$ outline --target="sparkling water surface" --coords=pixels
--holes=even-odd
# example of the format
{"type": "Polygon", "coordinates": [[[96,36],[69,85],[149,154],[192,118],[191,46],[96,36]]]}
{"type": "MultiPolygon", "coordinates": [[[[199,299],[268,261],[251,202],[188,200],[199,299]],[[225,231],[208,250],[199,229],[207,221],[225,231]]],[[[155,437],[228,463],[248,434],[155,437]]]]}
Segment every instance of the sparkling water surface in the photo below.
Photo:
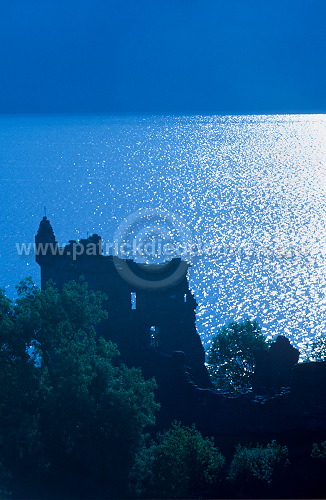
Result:
{"type": "Polygon", "coordinates": [[[124,218],[138,210],[151,208],[174,213],[206,251],[193,257],[189,274],[190,284],[197,301],[197,326],[205,345],[220,327],[235,319],[257,318],[267,335],[286,334],[302,349],[307,340],[326,332],[326,215],[325,211],[326,173],[326,115],[275,115],[271,116],[111,116],[9,116],[0,118],[1,218],[1,285],[12,298],[18,281],[29,274],[39,284],[39,269],[32,256],[17,255],[16,243],[32,243],[45,207],[58,241],[63,244],[70,239],[84,238],[88,233],[97,233],[109,242],[124,218]],[[214,253],[206,250],[215,246],[214,253]]]}

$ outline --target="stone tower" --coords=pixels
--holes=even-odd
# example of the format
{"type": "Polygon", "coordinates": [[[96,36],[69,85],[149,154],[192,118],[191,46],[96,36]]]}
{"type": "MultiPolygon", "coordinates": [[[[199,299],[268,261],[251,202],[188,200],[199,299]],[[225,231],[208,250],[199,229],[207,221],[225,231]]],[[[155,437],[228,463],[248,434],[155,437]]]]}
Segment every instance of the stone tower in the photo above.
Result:
{"type": "Polygon", "coordinates": [[[195,319],[196,300],[189,288],[187,277],[187,264],[179,259],[172,259],[169,263],[145,265],[140,265],[131,260],[123,260],[110,255],[102,255],[101,239],[97,234],[77,242],[70,240],[68,245],[62,248],[58,247],[52,227],[47,217],[43,217],[36,236],[36,260],[41,268],[41,288],[51,278],[60,289],[67,282],[83,276],[91,289],[104,292],[108,298],[106,304],[109,318],[96,327],[99,334],[117,344],[123,361],[128,365],[141,367],[148,376],[155,375],[155,363],[150,361],[159,355],[164,358],[178,359],[174,351],[184,351],[186,368],[193,382],[200,387],[209,387],[210,383],[205,365],[205,353],[199,336],[196,330],[195,319]],[[125,279],[124,272],[126,268],[138,278],[139,283],[148,282],[159,279],[164,283],[173,272],[179,278],[168,286],[155,289],[138,285],[125,279]]]}

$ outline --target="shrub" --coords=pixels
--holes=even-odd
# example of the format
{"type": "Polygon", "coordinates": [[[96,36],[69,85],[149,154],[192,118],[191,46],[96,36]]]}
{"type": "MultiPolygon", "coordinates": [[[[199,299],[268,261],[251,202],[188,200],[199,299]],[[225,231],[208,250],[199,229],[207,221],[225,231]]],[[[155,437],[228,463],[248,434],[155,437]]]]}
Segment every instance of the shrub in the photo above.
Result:
{"type": "Polygon", "coordinates": [[[265,447],[259,444],[255,447],[238,445],[231,464],[227,478],[230,482],[236,482],[247,483],[253,480],[257,480],[269,484],[271,483],[276,469],[288,465],[288,451],[286,446],[282,446],[273,441],[265,446],[265,447]]]}
{"type": "Polygon", "coordinates": [[[326,459],[326,441],[322,442],[321,442],[320,446],[317,445],[317,443],[313,443],[313,445],[311,455],[312,458],[326,459]]]}
{"type": "Polygon", "coordinates": [[[139,454],[137,464],[133,472],[133,477],[138,495],[155,498],[199,498],[212,495],[212,488],[216,486],[220,479],[225,460],[216,447],[212,439],[204,438],[199,431],[192,427],[183,426],[179,423],[173,423],[172,428],[162,434],[158,435],[158,442],[153,442],[139,454]]]}

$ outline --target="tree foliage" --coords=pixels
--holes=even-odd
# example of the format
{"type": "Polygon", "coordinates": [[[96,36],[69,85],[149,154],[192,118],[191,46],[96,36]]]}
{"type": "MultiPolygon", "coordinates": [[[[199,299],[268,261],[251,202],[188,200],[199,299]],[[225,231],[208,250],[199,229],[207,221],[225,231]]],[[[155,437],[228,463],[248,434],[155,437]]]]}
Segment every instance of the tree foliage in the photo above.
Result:
{"type": "Polygon", "coordinates": [[[318,362],[325,361],[326,359],[326,337],[322,336],[310,342],[307,346],[307,361],[318,362]]]}
{"type": "Polygon", "coordinates": [[[162,434],[158,434],[158,440],[152,442],[148,448],[144,448],[139,454],[133,473],[133,478],[138,495],[142,497],[161,498],[198,498],[212,496],[212,488],[217,486],[224,466],[225,460],[216,447],[212,439],[204,438],[195,427],[188,427],[175,422],[169,430],[162,434]]]}
{"type": "Polygon", "coordinates": [[[241,323],[233,322],[221,330],[212,340],[211,346],[208,355],[208,370],[212,381],[216,387],[225,391],[234,392],[243,392],[251,388],[255,362],[254,354],[257,349],[267,349],[268,345],[266,340],[257,321],[251,321],[248,319],[241,323]]]}
{"type": "Polygon", "coordinates": [[[325,460],[326,458],[326,441],[322,441],[319,446],[317,443],[313,443],[311,455],[312,458],[316,458],[325,460]]]}
{"type": "Polygon", "coordinates": [[[288,465],[288,451],[286,446],[282,446],[273,441],[265,446],[257,444],[256,447],[238,445],[230,466],[229,472],[227,478],[230,482],[244,485],[244,484],[257,481],[270,484],[276,471],[277,467],[283,467],[288,465]]]}
{"type": "Polygon", "coordinates": [[[115,345],[95,335],[94,324],[107,316],[101,305],[106,297],[101,293],[88,290],[86,282],[69,282],[60,292],[50,283],[42,292],[27,279],[18,286],[19,297],[15,305],[1,293],[0,300],[0,481],[3,477],[2,490],[12,490],[14,496],[25,497],[31,496],[44,498],[119,497],[127,496],[128,475],[136,452],[142,440],[145,427],[154,424],[156,407],[153,392],[156,382],[144,380],[140,370],[128,368],[118,362],[119,354],[115,345]]]}

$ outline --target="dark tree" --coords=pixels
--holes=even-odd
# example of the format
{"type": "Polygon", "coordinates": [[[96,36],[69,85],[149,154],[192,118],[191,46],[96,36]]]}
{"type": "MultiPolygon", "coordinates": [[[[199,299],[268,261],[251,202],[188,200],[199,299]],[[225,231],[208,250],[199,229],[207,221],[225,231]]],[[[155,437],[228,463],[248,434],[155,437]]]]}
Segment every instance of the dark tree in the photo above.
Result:
{"type": "Polygon", "coordinates": [[[238,498],[257,498],[257,493],[261,495],[261,498],[270,498],[268,495],[268,485],[270,485],[277,475],[283,472],[285,467],[289,464],[287,447],[280,445],[274,441],[265,445],[258,444],[255,446],[244,446],[238,445],[230,465],[227,479],[234,487],[233,492],[231,489],[232,496],[238,498]]]}
{"type": "Polygon", "coordinates": [[[321,362],[326,360],[326,338],[325,336],[321,336],[309,342],[306,347],[307,347],[307,352],[306,361],[321,362]]]}
{"type": "Polygon", "coordinates": [[[217,335],[213,337],[210,349],[208,353],[208,368],[211,379],[215,386],[220,389],[231,392],[244,392],[252,387],[252,376],[254,371],[255,361],[254,355],[255,351],[269,348],[266,340],[257,321],[251,321],[248,319],[241,323],[233,322],[221,330],[217,335]]]}
{"type": "Polygon", "coordinates": [[[102,308],[103,294],[88,290],[86,282],[69,282],[60,293],[51,283],[42,292],[28,280],[18,286],[19,298],[16,304],[11,303],[2,293],[0,301],[0,479],[4,477],[3,489],[12,490],[14,496],[28,498],[28,496],[47,498],[123,497],[128,496],[128,477],[137,449],[142,441],[145,428],[155,423],[154,380],[145,381],[139,369],[131,369],[119,364],[117,347],[111,343],[96,337],[93,325],[107,315],[102,308]]]}
{"type": "Polygon", "coordinates": [[[133,478],[136,491],[141,498],[196,498],[215,497],[224,466],[225,460],[216,447],[212,439],[204,438],[200,432],[193,427],[183,426],[179,423],[173,423],[171,429],[159,435],[157,441],[152,441],[151,445],[140,452],[133,473],[133,478]]]}

